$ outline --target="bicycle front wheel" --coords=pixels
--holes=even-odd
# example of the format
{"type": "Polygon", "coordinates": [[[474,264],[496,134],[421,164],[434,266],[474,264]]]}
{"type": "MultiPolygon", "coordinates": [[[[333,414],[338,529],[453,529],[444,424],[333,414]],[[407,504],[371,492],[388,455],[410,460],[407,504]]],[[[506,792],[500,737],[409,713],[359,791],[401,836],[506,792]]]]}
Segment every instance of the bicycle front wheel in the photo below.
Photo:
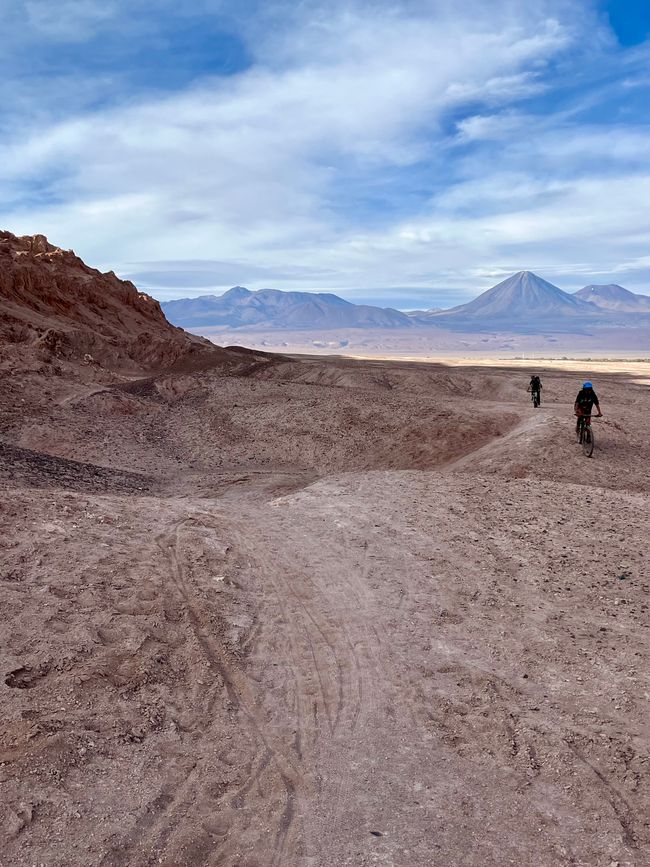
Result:
{"type": "Polygon", "coordinates": [[[594,435],[591,426],[585,425],[583,433],[582,443],[585,456],[590,457],[592,456],[594,447],[594,435]]]}

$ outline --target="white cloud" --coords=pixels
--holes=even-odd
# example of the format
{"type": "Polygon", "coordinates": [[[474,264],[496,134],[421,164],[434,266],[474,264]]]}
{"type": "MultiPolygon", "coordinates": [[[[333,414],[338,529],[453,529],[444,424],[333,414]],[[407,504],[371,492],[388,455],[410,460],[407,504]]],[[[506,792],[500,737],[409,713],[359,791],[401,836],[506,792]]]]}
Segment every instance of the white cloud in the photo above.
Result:
{"type": "Polygon", "coordinates": [[[81,42],[88,38],[97,28],[113,18],[116,12],[115,6],[108,2],[97,2],[97,0],[58,0],[54,3],[49,0],[25,0],[24,9],[27,26],[55,41],[68,42],[81,42]]]}
{"type": "MultiPolygon", "coordinates": [[[[422,156],[417,130],[436,125],[441,111],[502,79],[500,73],[514,73],[538,45],[523,36],[518,26],[506,27],[507,16],[496,16],[491,30],[486,16],[470,21],[401,18],[394,12],[386,17],[348,14],[329,20],[316,39],[311,29],[283,35],[286,44],[307,46],[311,62],[275,71],[260,66],[235,78],[215,80],[168,98],[71,120],[48,129],[24,130],[2,150],[2,176],[13,181],[65,175],[55,191],[71,201],[110,200],[113,193],[137,192],[157,198],[163,211],[170,201],[239,230],[281,219],[308,220],[308,224],[319,223],[319,203],[340,161],[351,158],[399,165],[422,156]]],[[[548,51],[553,37],[562,45],[565,38],[555,30],[538,46],[548,51]]]]}
{"type": "MultiPolygon", "coordinates": [[[[544,264],[552,260],[551,246],[567,251],[570,240],[576,245],[567,262],[616,261],[615,254],[635,256],[622,234],[648,225],[642,207],[650,176],[638,165],[649,142],[641,126],[617,132],[594,124],[587,132],[570,128],[565,116],[538,118],[513,106],[519,101],[552,86],[547,74],[550,61],[566,52],[578,35],[600,37],[586,15],[561,2],[504,2],[465,4],[462,14],[452,2],[407,2],[398,6],[297,4],[273,19],[273,5],[245,23],[244,33],[255,62],[249,70],[231,77],[202,78],[183,91],[69,118],[52,125],[31,124],[27,116],[11,137],[0,141],[0,196],[11,204],[0,217],[6,226],[20,232],[43,231],[98,265],[130,272],[131,263],[146,260],[219,260],[222,275],[239,265],[245,273],[276,275],[275,285],[293,286],[310,277],[322,288],[435,284],[457,285],[494,272],[521,252],[544,264]],[[361,199],[392,174],[408,183],[411,170],[432,193],[420,196],[409,215],[398,195],[394,215],[370,214],[361,199]],[[610,162],[609,177],[591,181],[578,171],[587,159],[610,162]],[[635,171],[634,193],[627,191],[622,161],[635,171]],[[455,136],[448,133],[448,117],[459,112],[455,136]],[[595,237],[601,246],[596,255],[587,249],[595,237]],[[468,153],[456,154],[456,147],[472,147],[468,153]]],[[[99,6],[87,0],[67,0],[54,37],[63,39],[74,12],[81,13],[80,29],[102,27],[120,5],[99,6]]],[[[47,29],[51,6],[31,0],[32,26],[47,29]]]]}

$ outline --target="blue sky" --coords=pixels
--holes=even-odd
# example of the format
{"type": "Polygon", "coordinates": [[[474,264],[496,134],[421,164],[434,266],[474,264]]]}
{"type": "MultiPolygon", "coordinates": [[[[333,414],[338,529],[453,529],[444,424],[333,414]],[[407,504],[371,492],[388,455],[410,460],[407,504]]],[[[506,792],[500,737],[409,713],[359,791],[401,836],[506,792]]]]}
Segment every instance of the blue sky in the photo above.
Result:
{"type": "Polygon", "coordinates": [[[280,2],[276,0],[194,0],[189,10],[170,0],[0,0],[3,34],[0,52],[3,98],[0,108],[0,226],[19,234],[40,232],[102,269],[113,269],[161,299],[221,291],[232,285],[334,291],[348,299],[405,307],[460,303],[516,270],[531,269],[568,290],[594,282],[615,282],[650,294],[650,3],[588,0],[372,0],[280,2]]]}

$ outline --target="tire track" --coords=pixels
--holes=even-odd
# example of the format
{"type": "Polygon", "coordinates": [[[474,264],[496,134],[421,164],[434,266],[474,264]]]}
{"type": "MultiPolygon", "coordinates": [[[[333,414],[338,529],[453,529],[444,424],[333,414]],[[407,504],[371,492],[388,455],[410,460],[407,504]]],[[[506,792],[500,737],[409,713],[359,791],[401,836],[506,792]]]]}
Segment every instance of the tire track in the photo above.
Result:
{"type": "MultiPolygon", "coordinates": [[[[292,758],[267,728],[265,720],[256,710],[257,698],[245,674],[233,666],[213,632],[213,626],[206,621],[196,600],[185,568],[183,555],[184,533],[194,525],[222,531],[224,526],[215,525],[214,518],[203,513],[200,517],[184,518],[156,538],[156,543],[167,561],[172,584],[182,601],[191,631],[216,678],[216,685],[208,699],[208,708],[213,709],[223,690],[233,710],[243,719],[252,738],[259,746],[253,758],[249,777],[228,802],[239,814],[261,776],[271,773],[284,793],[284,804],[276,818],[277,825],[272,853],[266,852],[271,864],[280,864],[291,838],[295,813],[295,803],[300,787],[300,773],[296,759],[292,758]]],[[[156,853],[162,852],[194,802],[203,797],[202,792],[211,781],[199,761],[184,782],[172,792],[164,793],[157,798],[126,839],[122,839],[102,860],[101,867],[116,867],[125,863],[156,864],[156,853]]],[[[228,834],[233,846],[227,840],[222,843],[214,863],[229,864],[235,849],[239,847],[237,829],[231,827],[228,834]]],[[[207,713],[200,737],[219,743],[222,732],[222,719],[213,720],[213,713],[207,713]]]]}
{"type": "MultiPolygon", "coordinates": [[[[260,528],[258,520],[254,549],[248,539],[239,537],[236,544],[256,566],[262,584],[272,592],[275,604],[282,613],[282,623],[290,650],[290,662],[295,692],[302,764],[322,784],[321,791],[311,793],[316,798],[309,811],[311,816],[320,815],[319,839],[305,840],[308,852],[310,841],[317,851],[322,850],[323,840],[333,841],[339,835],[342,820],[350,806],[355,776],[340,769],[364,742],[367,722],[375,703],[375,683],[380,683],[377,656],[379,642],[377,632],[368,624],[373,598],[366,586],[370,565],[368,546],[364,546],[359,558],[359,546],[337,530],[333,541],[329,522],[317,521],[309,533],[295,537],[291,523],[276,511],[260,528]],[[338,551],[336,571],[331,570],[331,554],[324,563],[319,550],[330,550],[333,542],[338,551]],[[316,701],[312,694],[314,684],[317,689],[316,701]],[[259,558],[260,547],[264,550],[264,559],[259,558]]],[[[247,514],[242,523],[250,525],[255,516],[247,514]]],[[[262,649],[269,642],[261,635],[259,645],[262,649]]]]}
{"type": "MultiPolygon", "coordinates": [[[[187,519],[178,523],[173,531],[174,541],[166,546],[175,582],[184,599],[193,630],[209,662],[218,672],[224,683],[229,699],[247,721],[250,731],[263,746],[263,756],[257,769],[249,780],[241,797],[241,806],[245,801],[245,797],[268,767],[273,766],[286,791],[285,806],[279,821],[279,831],[276,837],[274,863],[281,857],[288,840],[294,813],[293,803],[300,779],[300,772],[294,760],[285,754],[281,745],[271,743],[274,738],[266,731],[265,720],[254,710],[257,702],[246,675],[229,664],[219,643],[214,641],[206,625],[202,620],[200,611],[194,602],[180,553],[182,531],[190,524],[197,523],[201,526],[216,529],[212,520],[209,524],[195,519],[187,519]]],[[[224,863],[221,857],[218,862],[224,863]]]]}

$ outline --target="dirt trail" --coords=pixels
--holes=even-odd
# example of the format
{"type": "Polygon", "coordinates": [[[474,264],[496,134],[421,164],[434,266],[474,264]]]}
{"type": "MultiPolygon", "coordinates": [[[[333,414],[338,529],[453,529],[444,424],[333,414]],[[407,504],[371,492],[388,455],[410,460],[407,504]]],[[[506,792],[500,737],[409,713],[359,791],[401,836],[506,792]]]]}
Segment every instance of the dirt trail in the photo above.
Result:
{"type": "MultiPolygon", "coordinates": [[[[641,806],[650,793],[640,776],[646,760],[643,733],[621,738],[617,719],[622,708],[642,710],[638,692],[645,668],[644,632],[634,611],[615,625],[617,661],[596,673],[587,660],[599,647],[612,619],[606,603],[575,623],[566,610],[584,599],[595,585],[607,586],[607,570],[600,581],[584,574],[583,544],[575,553],[537,556],[525,538],[504,552],[494,534],[500,515],[484,515],[484,496],[499,493],[487,481],[474,485],[437,476],[405,474],[331,479],[274,502],[269,517],[256,516],[256,549],[264,550],[263,584],[270,578],[281,615],[271,628],[283,634],[260,642],[265,659],[252,656],[251,664],[267,672],[269,647],[274,661],[263,694],[272,697],[279,682],[285,692],[280,708],[274,700],[268,713],[281,714],[299,739],[303,778],[318,782],[295,792],[304,819],[300,834],[306,849],[295,863],[316,864],[376,863],[429,864],[453,851],[455,864],[540,864],[539,849],[545,850],[544,864],[599,863],[648,857],[650,838],[641,806]],[[601,817],[599,827],[589,827],[590,842],[578,841],[585,814],[596,809],[601,817]],[[567,638],[587,657],[581,665],[564,661],[567,638]],[[518,634],[503,657],[504,626],[518,634]],[[391,504],[380,504],[388,483],[394,492],[391,504]],[[585,683],[584,706],[575,707],[575,697],[585,683]],[[623,781],[616,770],[622,755],[627,756],[623,781]],[[622,688],[618,671],[625,670],[630,680],[622,688]],[[556,556],[566,575],[558,579],[556,556]],[[495,577],[486,583],[486,564],[495,577]]],[[[537,491],[522,481],[515,483],[519,517],[529,534],[541,511],[547,525],[565,518],[584,499],[582,488],[573,489],[560,508],[549,510],[553,486],[537,491]]],[[[596,531],[609,537],[628,522],[640,532],[645,519],[628,506],[624,521],[613,528],[605,522],[596,531]]],[[[614,544],[605,564],[613,579],[623,554],[614,544]]],[[[251,863],[265,863],[265,851],[251,850],[251,863]]],[[[630,603],[643,603],[640,591],[630,603]]]]}
{"type": "Polygon", "coordinates": [[[538,411],[532,416],[521,421],[501,437],[494,437],[483,445],[469,450],[466,454],[453,458],[446,464],[445,469],[453,471],[459,471],[473,467],[484,462],[488,462],[502,465],[505,453],[511,452],[513,447],[520,446],[522,441],[530,443],[534,439],[542,439],[546,432],[544,428],[548,426],[552,419],[557,420],[561,417],[559,411],[552,415],[547,412],[538,411]]]}
{"type": "MultiPolygon", "coordinates": [[[[4,704],[0,742],[2,864],[198,867],[202,865],[325,867],[366,864],[547,867],[650,864],[648,561],[649,481],[641,463],[647,398],[641,387],[613,381],[594,459],[583,459],[571,436],[570,405],[558,379],[540,411],[516,401],[519,385],[511,372],[459,373],[407,365],[360,365],[304,370],[291,361],[274,381],[266,372],[240,383],[203,378],[166,387],[133,399],[106,441],[104,472],[123,445],[113,480],[76,459],[84,456],[61,415],[57,444],[64,470],[44,489],[49,463],[31,470],[25,456],[1,504],[4,704]],[[448,434],[424,441],[414,405],[448,434]],[[396,421],[404,427],[401,443],[390,446],[396,421]],[[137,436],[144,436],[154,453],[142,452],[137,436]]],[[[35,413],[19,431],[13,421],[4,428],[24,444],[43,423],[35,413]]],[[[83,399],[61,409],[81,424],[83,399]]]]}

